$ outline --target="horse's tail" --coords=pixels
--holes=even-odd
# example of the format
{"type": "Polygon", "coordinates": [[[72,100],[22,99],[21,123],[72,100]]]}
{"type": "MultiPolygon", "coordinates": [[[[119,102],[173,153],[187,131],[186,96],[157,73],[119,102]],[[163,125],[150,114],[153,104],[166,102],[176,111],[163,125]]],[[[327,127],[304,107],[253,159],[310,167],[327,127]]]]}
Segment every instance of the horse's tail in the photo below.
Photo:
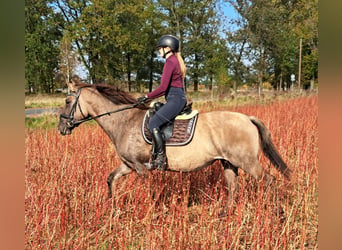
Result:
{"type": "Polygon", "coordinates": [[[249,118],[254,125],[258,128],[259,135],[261,139],[261,146],[264,153],[271,162],[285,177],[288,181],[290,179],[292,171],[288,168],[286,164],[283,160],[273,143],[271,139],[271,136],[269,131],[262,121],[261,121],[255,117],[251,116],[249,116],[249,118]]]}

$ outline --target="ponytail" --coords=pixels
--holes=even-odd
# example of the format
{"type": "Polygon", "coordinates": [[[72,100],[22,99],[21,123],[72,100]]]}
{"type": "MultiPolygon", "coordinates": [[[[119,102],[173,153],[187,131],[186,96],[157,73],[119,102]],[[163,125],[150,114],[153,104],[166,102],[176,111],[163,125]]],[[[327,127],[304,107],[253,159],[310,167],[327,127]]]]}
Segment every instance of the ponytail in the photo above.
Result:
{"type": "Polygon", "coordinates": [[[180,52],[176,52],[175,54],[178,60],[179,64],[182,77],[185,78],[186,72],[187,69],[183,59],[180,52]]]}

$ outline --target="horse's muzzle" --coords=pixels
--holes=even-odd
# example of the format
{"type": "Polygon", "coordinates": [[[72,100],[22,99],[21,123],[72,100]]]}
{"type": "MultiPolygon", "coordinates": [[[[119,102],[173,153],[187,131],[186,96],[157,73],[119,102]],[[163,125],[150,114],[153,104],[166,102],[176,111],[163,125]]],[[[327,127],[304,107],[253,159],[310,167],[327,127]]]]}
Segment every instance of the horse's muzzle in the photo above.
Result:
{"type": "Polygon", "coordinates": [[[64,136],[65,135],[70,135],[71,133],[71,128],[70,130],[67,126],[59,124],[58,129],[58,130],[60,133],[60,134],[64,136]]]}
{"type": "Polygon", "coordinates": [[[60,120],[58,126],[58,131],[59,131],[61,135],[70,135],[72,131],[72,130],[74,127],[73,122],[69,120],[67,120],[60,118],[60,120]]]}

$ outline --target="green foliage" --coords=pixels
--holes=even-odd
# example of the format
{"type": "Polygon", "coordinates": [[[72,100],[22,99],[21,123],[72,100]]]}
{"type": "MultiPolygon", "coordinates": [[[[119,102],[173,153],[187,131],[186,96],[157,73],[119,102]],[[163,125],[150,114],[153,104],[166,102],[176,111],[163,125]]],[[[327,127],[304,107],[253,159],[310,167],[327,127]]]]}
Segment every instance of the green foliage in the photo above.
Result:
{"type": "Polygon", "coordinates": [[[58,122],[58,117],[55,115],[41,115],[43,116],[31,117],[25,117],[25,127],[31,129],[47,129],[54,128],[56,129],[58,122]]]}
{"type": "MultiPolygon", "coordinates": [[[[25,127],[29,129],[56,129],[59,121],[59,116],[55,114],[50,114],[46,115],[43,115],[31,117],[25,117],[25,127]]],[[[91,120],[81,126],[94,126],[98,124],[93,120],[91,120]]]]}
{"type": "Polygon", "coordinates": [[[237,87],[241,84],[270,82],[275,86],[280,82],[289,82],[289,75],[298,71],[299,39],[303,39],[303,60],[302,69],[304,82],[317,79],[318,41],[317,25],[318,21],[317,0],[299,1],[228,0],[222,2],[215,0],[200,1],[196,0],[173,1],[167,0],[87,0],[83,1],[75,0],[26,0],[25,5],[25,64],[26,89],[32,92],[50,93],[64,85],[58,85],[54,77],[57,72],[70,76],[76,73],[76,66],[81,64],[87,69],[88,77],[84,80],[96,83],[104,82],[124,87],[128,87],[129,91],[140,91],[142,85],[152,90],[153,83],[159,81],[163,65],[157,58],[155,46],[159,36],[166,34],[174,34],[180,38],[182,55],[188,67],[186,83],[193,86],[194,90],[198,90],[198,84],[206,84],[210,89],[213,84],[237,87]],[[226,2],[233,6],[239,14],[238,19],[230,21],[234,28],[222,33],[222,26],[226,21],[219,10],[221,5],[226,2]]]}
{"type": "Polygon", "coordinates": [[[252,63],[250,69],[255,72],[255,75],[260,86],[266,81],[272,82],[275,87],[280,82],[285,82],[289,83],[290,75],[298,72],[299,62],[299,40],[303,39],[303,58],[311,63],[302,63],[302,69],[306,72],[303,80],[308,81],[306,75],[317,76],[317,57],[314,56],[317,50],[318,32],[317,33],[318,21],[317,0],[283,1],[244,0],[242,1],[228,0],[240,15],[240,19],[236,23],[240,28],[238,31],[229,33],[236,47],[240,47],[240,51],[236,50],[232,50],[235,60],[232,68],[234,73],[233,79],[240,83],[244,80],[243,71],[243,67],[241,64],[241,56],[252,63]],[[313,54],[310,61],[306,56],[313,54]]]}
{"type": "Polygon", "coordinates": [[[189,70],[189,74],[194,86],[194,90],[197,91],[199,82],[203,79],[210,79],[210,87],[212,84],[214,75],[218,73],[217,71],[218,65],[224,65],[226,60],[225,56],[225,44],[219,36],[219,23],[217,17],[218,14],[215,9],[216,1],[210,0],[208,1],[191,1],[187,2],[183,8],[188,9],[186,4],[190,5],[191,12],[187,11],[183,22],[186,25],[183,30],[186,40],[183,47],[187,60],[188,65],[190,65],[189,70]]]}
{"type": "Polygon", "coordinates": [[[59,27],[58,24],[62,21],[59,15],[54,13],[48,5],[50,1],[42,0],[37,1],[27,0],[25,3],[25,71],[26,89],[30,92],[38,93],[39,92],[49,93],[53,92],[55,87],[54,85],[53,78],[58,66],[58,61],[59,51],[58,42],[62,35],[62,32],[59,27]]]}

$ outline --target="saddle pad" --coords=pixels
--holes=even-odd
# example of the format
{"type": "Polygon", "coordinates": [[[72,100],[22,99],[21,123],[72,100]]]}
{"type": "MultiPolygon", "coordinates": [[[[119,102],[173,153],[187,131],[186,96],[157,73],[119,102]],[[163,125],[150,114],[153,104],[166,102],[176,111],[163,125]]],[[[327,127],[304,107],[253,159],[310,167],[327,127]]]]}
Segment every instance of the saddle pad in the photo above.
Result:
{"type": "MultiPolygon", "coordinates": [[[[182,146],[187,144],[192,140],[194,133],[198,116],[198,111],[196,111],[196,114],[189,119],[175,119],[173,133],[170,139],[165,142],[166,147],[167,146],[182,146]]],[[[149,112],[147,111],[144,117],[143,123],[142,126],[142,133],[143,137],[147,143],[152,144],[152,136],[150,132],[147,127],[149,118],[148,114],[149,112]]]]}
{"type": "Polygon", "coordinates": [[[178,115],[175,119],[176,120],[187,120],[193,118],[195,116],[197,116],[198,112],[197,110],[192,110],[191,113],[187,114],[178,115]]]}

